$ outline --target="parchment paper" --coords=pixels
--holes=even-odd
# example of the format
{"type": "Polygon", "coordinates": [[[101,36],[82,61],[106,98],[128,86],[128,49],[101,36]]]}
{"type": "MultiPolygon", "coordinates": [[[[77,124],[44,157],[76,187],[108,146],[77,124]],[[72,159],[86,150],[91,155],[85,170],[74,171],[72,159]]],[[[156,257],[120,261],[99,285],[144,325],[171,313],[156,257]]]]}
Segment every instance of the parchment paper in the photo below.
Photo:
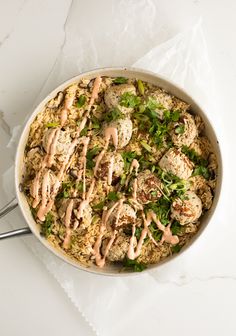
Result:
{"type": "MultiPolygon", "coordinates": [[[[66,79],[83,71],[93,68],[105,66],[132,65],[164,75],[180,85],[207,109],[208,116],[213,117],[214,107],[212,103],[212,94],[213,90],[211,70],[209,63],[206,45],[200,21],[187,31],[178,34],[170,39],[166,39],[170,32],[164,24],[164,16],[158,16],[158,8],[150,1],[127,1],[111,1],[105,1],[100,4],[107,6],[113,18],[113,25],[108,27],[104,19],[100,22],[104,27],[104,34],[95,38],[94,34],[98,34],[91,19],[89,25],[85,22],[84,31],[78,31],[76,16],[80,9],[79,3],[75,1],[66,24],[66,38],[62,52],[59,56],[55,65],[37,99],[38,102],[53,88],[66,79]],[[122,19],[116,20],[117,11],[123,13],[122,19]],[[132,52],[127,52],[132,47],[132,52]]],[[[28,247],[42,261],[48,270],[56,279],[74,304],[87,320],[98,335],[119,335],[132,328],[132,334],[144,332],[146,323],[155,328],[157,313],[160,320],[166,317],[165,313],[171,303],[165,298],[170,296],[169,289],[166,284],[186,282],[185,270],[188,269],[189,274],[194,273],[191,263],[195,261],[201,243],[197,243],[189,252],[157,270],[125,278],[104,277],[80,271],[66,264],[54,256],[32,236],[22,239],[28,247]],[[144,319],[145,323],[138,322],[144,319]]],[[[13,180],[13,170],[12,168],[3,175],[3,187],[9,199],[14,189],[9,187],[13,180]]],[[[26,225],[18,209],[15,215],[17,227],[26,225]]],[[[14,136],[10,142],[9,147],[14,149],[19,133],[20,125],[14,132],[14,136]]],[[[97,15],[92,11],[90,15],[97,15]]]]}

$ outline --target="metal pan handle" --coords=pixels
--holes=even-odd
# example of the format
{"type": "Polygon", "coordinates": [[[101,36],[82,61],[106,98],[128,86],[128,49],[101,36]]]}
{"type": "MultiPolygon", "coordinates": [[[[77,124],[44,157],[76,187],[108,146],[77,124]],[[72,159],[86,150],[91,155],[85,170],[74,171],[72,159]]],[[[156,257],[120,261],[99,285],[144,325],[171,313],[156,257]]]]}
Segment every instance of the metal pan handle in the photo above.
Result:
{"type": "MultiPolygon", "coordinates": [[[[9,238],[22,235],[29,234],[31,233],[31,231],[28,226],[24,228],[22,228],[6,232],[2,233],[0,233],[0,240],[3,239],[9,238]]],[[[14,198],[9,202],[6,205],[0,209],[0,218],[4,217],[6,215],[18,206],[18,204],[16,198],[14,198]]]]}

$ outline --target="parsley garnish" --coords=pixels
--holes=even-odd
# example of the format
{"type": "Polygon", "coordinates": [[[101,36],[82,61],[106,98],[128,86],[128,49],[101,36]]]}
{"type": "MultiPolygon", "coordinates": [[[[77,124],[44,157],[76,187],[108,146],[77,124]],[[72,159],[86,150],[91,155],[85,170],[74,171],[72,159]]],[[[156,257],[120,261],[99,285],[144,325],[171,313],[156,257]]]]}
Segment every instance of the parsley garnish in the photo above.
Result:
{"type": "Polygon", "coordinates": [[[172,246],[172,251],[173,253],[177,253],[180,252],[180,251],[183,246],[182,246],[178,244],[174,246],[172,246]]]}
{"type": "Polygon", "coordinates": [[[170,210],[171,202],[163,197],[161,197],[158,201],[154,203],[154,202],[149,203],[145,206],[145,210],[147,211],[150,209],[156,214],[158,219],[160,220],[163,225],[167,225],[169,222],[169,214],[170,210]]]}
{"type": "Polygon", "coordinates": [[[80,95],[77,101],[77,107],[80,108],[86,103],[86,96],[85,95],[81,95],[81,97],[80,95]]]}
{"type": "Polygon", "coordinates": [[[171,231],[173,235],[179,235],[183,233],[183,228],[179,223],[178,221],[174,221],[171,226],[171,231]]]}
{"type": "Polygon", "coordinates": [[[123,262],[123,266],[127,269],[131,269],[136,272],[141,272],[146,269],[146,266],[142,263],[137,262],[136,260],[132,260],[128,258],[126,258],[123,262]]]}
{"type": "Polygon", "coordinates": [[[120,100],[120,105],[129,108],[133,108],[139,105],[140,105],[141,101],[140,97],[137,96],[129,92],[125,92],[125,93],[121,95],[120,100]]]}
{"type": "Polygon", "coordinates": [[[118,77],[114,79],[113,82],[115,84],[123,84],[127,83],[128,79],[124,77],[118,77]]]}
{"type": "Polygon", "coordinates": [[[54,218],[51,212],[49,212],[46,216],[45,221],[42,223],[41,228],[41,234],[47,238],[51,233],[52,229],[53,221],[54,223],[54,218]]]}
{"type": "Polygon", "coordinates": [[[175,129],[175,133],[178,134],[183,134],[185,130],[185,128],[184,124],[182,124],[178,125],[175,129]]]}
{"type": "Polygon", "coordinates": [[[102,149],[97,146],[92,149],[88,150],[87,155],[86,154],[87,161],[86,165],[88,169],[92,169],[95,165],[95,162],[93,160],[96,155],[101,151],[101,150],[102,149]]]}
{"type": "Polygon", "coordinates": [[[205,179],[209,179],[210,177],[210,173],[208,167],[207,169],[208,161],[203,158],[197,154],[195,150],[185,146],[182,147],[182,151],[196,166],[193,173],[193,176],[200,175],[202,175],[205,179]]]}
{"type": "Polygon", "coordinates": [[[115,192],[109,192],[107,196],[107,199],[111,201],[115,201],[119,200],[119,197],[117,193],[115,192]]]}
{"type": "Polygon", "coordinates": [[[124,119],[125,116],[124,115],[118,108],[115,108],[111,110],[105,114],[104,120],[107,122],[115,121],[116,120],[120,119],[124,119]]]}
{"type": "Polygon", "coordinates": [[[128,151],[130,152],[122,152],[121,154],[123,158],[124,162],[124,169],[127,173],[129,171],[130,165],[134,158],[135,159],[137,157],[137,153],[136,152],[132,152],[128,151]]]}
{"type": "Polygon", "coordinates": [[[98,210],[102,210],[105,204],[105,201],[102,201],[98,203],[93,206],[92,205],[93,210],[96,210],[94,211],[98,210]]]}

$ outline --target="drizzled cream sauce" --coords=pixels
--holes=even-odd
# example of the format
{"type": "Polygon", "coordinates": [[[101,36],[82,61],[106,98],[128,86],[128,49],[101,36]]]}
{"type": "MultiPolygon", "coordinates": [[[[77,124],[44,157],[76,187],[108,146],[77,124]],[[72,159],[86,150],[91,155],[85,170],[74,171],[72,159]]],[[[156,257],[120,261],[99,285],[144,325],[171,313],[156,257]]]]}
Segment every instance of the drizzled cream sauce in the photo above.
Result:
{"type": "Polygon", "coordinates": [[[105,232],[107,223],[110,217],[114,210],[118,207],[117,212],[117,219],[115,225],[116,228],[122,208],[124,200],[125,199],[121,199],[115,203],[114,204],[109,210],[104,209],[103,212],[101,225],[99,234],[93,248],[93,252],[95,257],[95,261],[98,267],[104,267],[106,257],[115,239],[117,231],[115,229],[112,236],[105,250],[103,258],[100,251],[102,242],[102,239],[105,232]]]}
{"type": "Polygon", "coordinates": [[[108,168],[108,174],[107,181],[108,185],[111,185],[112,182],[112,178],[114,166],[114,156],[112,156],[110,160],[110,162],[108,168]]]}
{"type": "MultiPolygon", "coordinates": [[[[98,96],[100,86],[102,81],[102,77],[97,77],[95,80],[90,102],[88,109],[84,117],[81,122],[76,131],[75,137],[70,146],[68,150],[68,153],[57,175],[57,179],[53,186],[49,201],[46,206],[41,204],[37,214],[37,216],[40,215],[40,220],[44,221],[46,215],[51,209],[54,203],[57,194],[60,187],[63,176],[65,172],[69,167],[71,162],[71,157],[74,152],[75,148],[79,142],[79,137],[81,132],[85,126],[92,106],[95,100],[98,96]]],[[[59,135],[60,129],[54,129],[50,136],[48,140],[47,151],[48,154],[44,157],[40,171],[37,174],[33,182],[31,194],[34,200],[32,205],[35,209],[40,202],[39,196],[40,178],[43,170],[49,163],[53,162],[53,158],[55,153],[56,145],[59,135]]],[[[75,86],[70,87],[66,95],[64,105],[64,109],[67,111],[62,112],[61,117],[61,126],[63,126],[67,119],[67,113],[73,103],[76,93],[77,85],[73,85],[75,86]]],[[[85,162],[84,169],[86,168],[86,160],[85,162]]],[[[86,186],[82,188],[86,191],[86,186]]],[[[94,187],[94,183],[90,185],[94,187]]]]}
{"type": "Polygon", "coordinates": [[[105,139],[105,143],[104,148],[99,154],[96,160],[95,166],[94,169],[94,176],[96,176],[100,164],[108,148],[111,137],[115,148],[116,149],[117,149],[118,141],[118,132],[116,128],[114,127],[107,127],[104,132],[105,139]]]}
{"type": "Polygon", "coordinates": [[[64,249],[65,248],[68,248],[70,243],[70,239],[71,233],[70,225],[72,214],[74,204],[74,200],[72,198],[69,202],[69,203],[66,210],[65,219],[66,234],[65,237],[63,244],[64,249]]]}
{"type": "Polygon", "coordinates": [[[64,126],[67,120],[68,116],[68,112],[69,112],[75,98],[76,93],[77,89],[77,85],[72,85],[72,86],[68,88],[65,98],[64,103],[63,109],[62,107],[60,116],[61,120],[61,126],[64,126]]]}
{"type": "Polygon", "coordinates": [[[40,210],[38,213],[38,217],[41,221],[42,212],[43,213],[46,207],[48,199],[50,195],[50,175],[49,170],[47,170],[43,177],[42,188],[42,198],[40,210]]]}
{"type": "Polygon", "coordinates": [[[151,223],[153,220],[155,222],[159,230],[163,232],[162,238],[160,244],[163,244],[164,241],[173,245],[178,244],[179,240],[178,236],[172,234],[171,230],[170,229],[171,223],[166,227],[159,221],[156,215],[153,211],[149,211],[146,218],[144,212],[142,212],[142,215],[144,223],[144,228],[141,233],[141,235],[137,245],[136,250],[134,249],[135,235],[136,226],[134,225],[133,224],[132,231],[132,235],[130,241],[130,243],[127,255],[129,259],[135,259],[140,255],[143,243],[147,235],[148,235],[155,245],[158,246],[158,244],[152,236],[150,231],[148,227],[151,223]]]}

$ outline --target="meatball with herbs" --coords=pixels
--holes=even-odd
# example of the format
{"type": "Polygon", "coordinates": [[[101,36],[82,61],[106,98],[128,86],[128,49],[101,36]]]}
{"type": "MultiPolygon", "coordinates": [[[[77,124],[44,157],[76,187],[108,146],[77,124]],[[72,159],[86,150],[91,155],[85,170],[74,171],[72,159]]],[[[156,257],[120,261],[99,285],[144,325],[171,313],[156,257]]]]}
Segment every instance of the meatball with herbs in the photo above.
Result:
{"type": "Polygon", "coordinates": [[[149,170],[146,170],[138,174],[137,179],[137,200],[142,204],[146,204],[150,202],[154,202],[158,200],[162,195],[161,190],[162,185],[160,179],[149,170]]]}
{"type": "Polygon", "coordinates": [[[134,95],[136,95],[136,89],[134,85],[130,84],[122,84],[118,85],[114,85],[107,89],[104,96],[104,99],[108,109],[118,108],[121,112],[125,114],[129,114],[134,109],[131,107],[126,107],[121,105],[121,99],[122,95],[128,93],[134,95]]]}

